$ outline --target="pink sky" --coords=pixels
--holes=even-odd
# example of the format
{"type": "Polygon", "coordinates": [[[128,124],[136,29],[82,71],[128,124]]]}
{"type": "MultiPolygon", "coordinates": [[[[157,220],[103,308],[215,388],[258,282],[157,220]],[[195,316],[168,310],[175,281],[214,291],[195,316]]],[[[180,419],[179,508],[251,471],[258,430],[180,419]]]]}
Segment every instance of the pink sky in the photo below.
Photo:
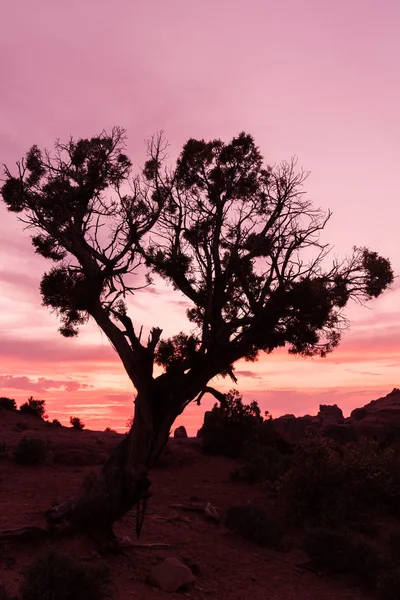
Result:
{"type": "MultiPolygon", "coordinates": [[[[2,10],[0,124],[0,161],[12,165],[33,143],[50,147],[56,138],[89,136],[119,124],[128,130],[130,154],[137,165],[144,164],[144,139],[162,128],[171,144],[171,153],[174,157],[189,137],[229,139],[243,129],[254,135],[269,164],[298,155],[299,164],[312,171],[307,187],[311,200],[334,213],[324,236],[343,255],[355,245],[366,245],[391,259],[396,273],[400,273],[398,168],[400,129],[400,75],[397,63],[400,55],[400,5],[397,0],[341,0],[335,3],[324,0],[217,0],[178,0],[116,1],[112,3],[36,0],[24,5],[9,2],[2,10]]],[[[56,318],[41,307],[38,289],[41,274],[50,264],[34,254],[28,236],[16,219],[0,205],[0,394],[24,401],[29,394],[46,399],[49,415],[67,423],[69,415],[81,416],[90,428],[103,428],[108,424],[123,431],[132,409],[132,389],[109,343],[93,325],[86,327],[77,341],[60,338],[56,318]]],[[[325,360],[305,360],[280,353],[260,357],[259,362],[238,364],[239,388],[246,400],[255,399],[273,414],[317,412],[319,403],[337,402],[347,414],[355,407],[399,387],[400,345],[399,285],[365,309],[350,307],[352,327],[339,349],[325,360]]],[[[176,333],[184,326],[182,297],[163,287],[158,295],[139,293],[132,300],[132,313],[137,324],[163,326],[166,335],[176,333]]],[[[180,419],[192,435],[201,424],[204,409],[212,405],[212,399],[206,399],[203,408],[190,407],[180,419]]],[[[231,387],[227,380],[218,382],[222,390],[231,387]]]]}

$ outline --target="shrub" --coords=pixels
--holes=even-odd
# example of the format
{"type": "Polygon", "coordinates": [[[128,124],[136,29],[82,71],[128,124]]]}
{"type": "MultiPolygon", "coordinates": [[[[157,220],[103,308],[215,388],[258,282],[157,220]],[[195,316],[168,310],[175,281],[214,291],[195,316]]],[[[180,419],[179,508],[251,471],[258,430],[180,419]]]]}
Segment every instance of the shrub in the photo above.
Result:
{"type": "Polygon", "coordinates": [[[131,417],[127,419],[126,424],[127,432],[126,430],[126,435],[128,435],[132,427],[134,418],[132,417],[131,417]]]}
{"type": "Polygon", "coordinates": [[[253,436],[244,442],[242,454],[246,464],[234,471],[232,476],[246,481],[250,483],[265,482],[275,482],[288,470],[292,463],[293,459],[293,450],[291,444],[285,441],[275,429],[274,423],[271,419],[267,419],[257,426],[253,436]]]}
{"type": "MultiPolygon", "coordinates": [[[[7,457],[8,453],[8,448],[6,443],[4,442],[0,442],[0,458],[4,458],[7,457]]],[[[1,596],[0,599],[1,600],[1,596]]]]}
{"type": "Polygon", "coordinates": [[[85,425],[81,420],[79,417],[70,417],[70,422],[72,426],[75,430],[81,431],[84,429],[85,425]]]}
{"type": "Polygon", "coordinates": [[[28,429],[28,425],[24,422],[18,421],[16,424],[15,429],[19,432],[24,431],[28,429]]]}
{"type": "Polygon", "coordinates": [[[83,488],[88,491],[92,489],[94,485],[98,478],[96,472],[92,471],[88,473],[85,476],[83,483],[83,488]]]}
{"type": "Polygon", "coordinates": [[[244,465],[234,470],[231,474],[232,479],[239,479],[247,482],[251,484],[270,482],[276,482],[285,474],[290,467],[292,462],[292,456],[280,453],[275,447],[264,447],[257,445],[253,445],[250,450],[245,449],[244,456],[246,462],[244,465]]]}
{"type": "Polygon", "coordinates": [[[228,509],[225,521],[225,525],[233,531],[239,534],[244,538],[263,546],[279,548],[282,542],[283,534],[281,526],[269,515],[265,509],[259,507],[248,505],[233,506],[228,509]]]}
{"type": "Polygon", "coordinates": [[[112,433],[118,433],[115,430],[109,427],[106,427],[105,430],[105,432],[112,433]]]}
{"type": "Polygon", "coordinates": [[[201,431],[202,443],[205,451],[215,454],[222,454],[234,458],[241,456],[243,450],[244,442],[250,438],[255,432],[258,425],[264,421],[256,400],[249,405],[243,404],[241,395],[235,390],[231,390],[226,396],[224,402],[219,405],[216,403],[213,408],[206,416],[201,431]]]}
{"type": "Polygon", "coordinates": [[[62,427],[62,425],[60,421],[56,419],[53,419],[53,421],[45,421],[45,425],[52,428],[55,427],[62,427]]]}
{"type": "Polygon", "coordinates": [[[14,453],[14,457],[17,462],[21,464],[31,465],[40,463],[44,460],[47,454],[47,445],[43,440],[24,437],[18,444],[15,449],[14,453]]]}
{"type": "Polygon", "coordinates": [[[0,600],[14,600],[11,595],[9,591],[5,585],[1,584],[0,585],[0,600]]]}
{"type": "Polygon", "coordinates": [[[295,522],[313,522],[320,525],[331,525],[360,520],[363,511],[388,509],[394,512],[399,511],[400,497],[400,453],[394,448],[380,448],[377,442],[365,440],[354,444],[349,444],[340,448],[333,440],[320,437],[306,437],[297,444],[292,466],[282,478],[280,485],[282,495],[286,498],[288,514],[295,522]]]}
{"type": "Polygon", "coordinates": [[[353,573],[364,583],[375,586],[383,564],[383,560],[375,545],[353,532],[344,530],[335,530],[327,528],[316,528],[308,531],[304,540],[304,548],[309,557],[315,565],[331,573],[353,573]]]}
{"type": "Polygon", "coordinates": [[[392,532],[389,536],[388,542],[390,554],[391,558],[393,562],[399,562],[400,564],[400,532],[396,531],[398,532],[392,532]]]}
{"type": "Polygon", "coordinates": [[[352,510],[351,499],[343,497],[342,484],[341,457],[333,441],[325,438],[306,437],[296,445],[292,466],[280,480],[280,490],[287,503],[288,518],[296,523],[313,522],[323,525],[332,521],[342,522],[352,510]]]}
{"type": "Polygon", "coordinates": [[[101,600],[105,595],[105,587],[109,581],[107,572],[88,568],[70,557],[55,553],[51,553],[34,561],[25,572],[21,590],[21,600],[101,600]]]}
{"type": "Polygon", "coordinates": [[[0,397],[0,410],[5,410],[16,411],[17,409],[16,400],[5,397],[0,397]]]}
{"type": "Polygon", "coordinates": [[[45,400],[35,400],[32,396],[28,398],[27,403],[21,405],[20,408],[21,413],[27,414],[38,417],[43,419],[45,415],[45,400]]]}
{"type": "Polygon", "coordinates": [[[377,586],[381,600],[399,600],[400,580],[400,564],[395,564],[393,566],[383,570],[380,574],[378,578],[378,582],[377,586]]]}

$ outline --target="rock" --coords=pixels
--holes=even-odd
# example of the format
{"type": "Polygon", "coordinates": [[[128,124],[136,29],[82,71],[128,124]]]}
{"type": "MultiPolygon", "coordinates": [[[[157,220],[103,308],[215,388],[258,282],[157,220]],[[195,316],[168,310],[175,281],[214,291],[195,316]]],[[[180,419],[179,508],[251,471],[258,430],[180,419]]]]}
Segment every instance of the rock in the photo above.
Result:
{"type": "Polygon", "coordinates": [[[350,421],[358,421],[366,417],[368,414],[366,407],[360,407],[362,408],[357,408],[352,411],[350,415],[350,421]]]}
{"type": "Polygon", "coordinates": [[[347,422],[352,423],[359,435],[378,440],[380,442],[400,440],[400,391],[396,388],[386,396],[373,401],[361,408],[353,411],[347,422]]]}
{"type": "Polygon", "coordinates": [[[358,436],[356,428],[351,424],[341,424],[329,422],[322,426],[320,431],[322,435],[331,439],[332,439],[340,444],[344,444],[357,441],[359,436],[358,436]]]}
{"type": "Polygon", "coordinates": [[[319,412],[317,416],[321,422],[330,421],[335,423],[339,423],[341,424],[345,422],[342,410],[335,404],[333,405],[320,405],[319,412]]]}
{"type": "Polygon", "coordinates": [[[191,585],[196,580],[190,568],[183,563],[176,557],[170,557],[152,568],[149,573],[148,578],[148,582],[161,590],[169,592],[176,592],[191,585]]]}
{"type": "Polygon", "coordinates": [[[316,424],[317,419],[308,415],[296,418],[294,415],[284,415],[286,416],[278,417],[272,421],[277,432],[281,434],[285,440],[291,443],[295,443],[304,437],[307,428],[315,424],[316,424]]]}
{"type": "Polygon", "coordinates": [[[219,514],[217,509],[210,503],[208,502],[205,507],[204,512],[205,516],[210,520],[213,520],[217,522],[220,522],[221,518],[219,514]]]}
{"type": "Polygon", "coordinates": [[[184,439],[188,438],[187,432],[184,426],[178,426],[174,431],[174,438],[184,439]]]}
{"type": "Polygon", "coordinates": [[[287,414],[272,420],[275,431],[279,433],[286,442],[294,444],[306,435],[322,435],[333,439],[342,444],[354,442],[362,436],[385,443],[400,443],[400,389],[394,388],[387,396],[377,399],[362,407],[354,409],[349,417],[345,419],[341,409],[336,405],[321,405],[317,416],[306,415],[302,417],[296,417],[292,414],[287,414]]]}

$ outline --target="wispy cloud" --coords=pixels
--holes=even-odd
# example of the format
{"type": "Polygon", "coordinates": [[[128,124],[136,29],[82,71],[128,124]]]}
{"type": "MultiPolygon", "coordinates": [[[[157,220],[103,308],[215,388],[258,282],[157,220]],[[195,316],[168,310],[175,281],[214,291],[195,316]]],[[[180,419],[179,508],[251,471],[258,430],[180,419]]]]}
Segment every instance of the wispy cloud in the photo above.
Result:
{"type": "Polygon", "coordinates": [[[236,370],[235,373],[237,375],[244,377],[255,379],[261,379],[261,376],[258,374],[252,371],[244,370],[236,370]]]}
{"type": "Polygon", "coordinates": [[[35,379],[25,376],[4,375],[0,375],[0,387],[7,389],[24,390],[31,392],[44,392],[53,389],[63,390],[69,392],[75,392],[79,390],[84,390],[92,387],[91,385],[85,384],[71,379],[65,380],[54,380],[43,377],[35,379]]]}
{"type": "Polygon", "coordinates": [[[344,371],[351,373],[369,376],[379,376],[382,374],[378,373],[369,371],[356,370],[358,369],[345,368],[344,371]]]}

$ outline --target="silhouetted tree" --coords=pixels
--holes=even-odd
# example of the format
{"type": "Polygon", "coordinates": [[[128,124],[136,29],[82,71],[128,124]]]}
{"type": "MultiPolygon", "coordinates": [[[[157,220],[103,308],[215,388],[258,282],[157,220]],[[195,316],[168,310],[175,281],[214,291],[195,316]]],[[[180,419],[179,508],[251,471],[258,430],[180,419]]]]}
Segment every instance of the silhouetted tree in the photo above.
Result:
{"type": "Polygon", "coordinates": [[[28,399],[28,401],[20,406],[20,412],[41,418],[42,419],[46,417],[45,413],[46,409],[45,404],[45,400],[35,400],[31,395],[28,399]]]}
{"type": "Polygon", "coordinates": [[[295,160],[273,168],[266,165],[252,137],[242,132],[229,143],[189,139],[172,170],[165,167],[166,145],[160,135],[148,144],[148,158],[141,175],[131,178],[131,162],[125,154],[124,130],[117,128],[93,138],[56,144],[53,154],[33,146],[19,165],[15,176],[6,167],[2,196],[9,210],[20,215],[22,222],[37,230],[32,239],[36,252],[56,263],[43,277],[40,287],[44,305],[57,312],[62,322],[60,330],[65,337],[77,336],[79,327],[91,317],[109,338],[136,390],[135,414],[131,430],[107,461],[95,484],[83,496],[48,512],[53,528],[61,522],[64,529],[86,530],[104,540],[113,540],[112,523],[148,496],[148,474],[166,444],[172,424],[188,404],[210,390],[223,400],[223,395],[206,386],[215,375],[228,375],[235,381],[234,364],[239,358],[255,361],[259,353],[286,346],[290,353],[306,356],[324,356],[337,346],[346,323],[343,310],[351,298],[363,302],[380,295],[394,279],[389,261],[364,248],[355,248],[351,256],[326,266],[329,247],[320,243],[320,234],[331,214],[313,207],[302,188],[307,174],[296,170],[295,160]],[[190,334],[181,333],[169,339],[161,339],[162,329],[154,326],[145,342],[129,317],[125,297],[135,290],[133,273],[143,263],[147,268],[147,285],[151,285],[154,274],[163,277],[192,304],[186,315],[193,326],[190,334]],[[163,374],[154,377],[154,363],[163,366],[163,374]]]}
{"type": "Polygon", "coordinates": [[[81,431],[84,429],[85,425],[81,420],[79,417],[70,417],[70,422],[72,426],[75,430],[81,431]]]}

